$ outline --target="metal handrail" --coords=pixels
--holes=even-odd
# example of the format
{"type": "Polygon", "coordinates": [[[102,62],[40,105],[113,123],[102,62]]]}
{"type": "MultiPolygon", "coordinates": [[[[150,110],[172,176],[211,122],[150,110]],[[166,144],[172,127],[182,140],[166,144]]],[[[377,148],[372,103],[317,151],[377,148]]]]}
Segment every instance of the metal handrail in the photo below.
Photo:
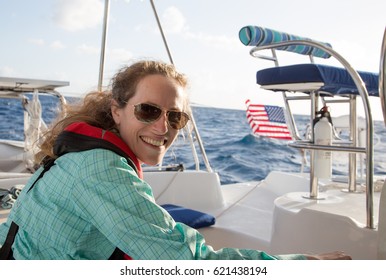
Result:
{"type": "Polygon", "coordinates": [[[381,100],[381,105],[382,107],[384,122],[386,126],[386,28],[385,28],[383,40],[381,50],[380,69],[379,80],[379,96],[381,100]]]}
{"type": "Polygon", "coordinates": [[[300,142],[296,141],[292,143],[287,144],[292,147],[297,148],[312,150],[316,150],[335,151],[343,152],[356,153],[366,153],[366,149],[362,147],[344,146],[345,145],[340,146],[334,145],[318,145],[314,144],[311,142],[300,142]]]}
{"type": "Polygon", "coordinates": [[[274,49],[280,47],[294,45],[304,45],[319,48],[332,56],[343,65],[343,66],[348,72],[355,84],[362,99],[366,118],[366,125],[367,133],[365,150],[367,159],[366,162],[367,166],[366,171],[366,213],[367,221],[366,226],[369,228],[374,229],[374,213],[373,198],[374,194],[373,181],[373,172],[374,168],[373,157],[374,152],[373,143],[373,123],[367,89],[363,81],[357,72],[341,55],[331,48],[323,44],[308,40],[293,40],[284,42],[274,43],[269,45],[253,47],[250,51],[252,57],[256,51],[267,49],[274,49]]]}

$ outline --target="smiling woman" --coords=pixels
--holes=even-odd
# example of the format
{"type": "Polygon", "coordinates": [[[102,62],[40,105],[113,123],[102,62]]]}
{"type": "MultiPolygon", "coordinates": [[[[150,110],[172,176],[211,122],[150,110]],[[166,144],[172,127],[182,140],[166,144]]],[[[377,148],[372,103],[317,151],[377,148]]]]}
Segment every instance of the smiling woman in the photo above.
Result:
{"type": "MultiPolygon", "coordinates": [[[[183,128],[189,119],[188,115],[182,111],[187,110],[185,103],[187,98],[184,89],[186,82],[182,75],[178,78],[184,82],[180,83],[174,78],[169,77],[159,74],[151,74],[142,78],[137,84],[134,95],[128,99],[126,91],[126,96],[120,96],[114,100],[123,100],[120,104],[113,100],[112,110],[111,111],[121,137],[126,142],[136,155],[139,160],[143,163],[154,165],[160,162],[168,149],[176,137],[179,129],[183,128]],[[143,117],[147,117],[146,121],[143,117]]],[[[124,71],[121,76],[126,76],[124,71]]]]}
{"type": "Polygon", "coordinates": [[[4,238],[9,227],[17,232],[13,245],[13,258],[21,259],[106,259],[110,256],[122,258],[124,252],[136,258],[157,258],[150,255],[141,255],[140,249],[131,248],[134,244],[129,236],[146,234],[132,231],[136,224],[129,221],[140,219],[143,226],[142,231],[149,231],[153,234],[159,234],[153,227],[160,218],[168,223],[162,227],[169,227],[175,222],[164,210],[155,204],[150,187],[142,180],[141,162],[153,165],[161,161],[165,153],[175,139],[179,129],[183,128],[189,120],[188,112],[190,112],[186,90],[187,79],[171,65],[156,61],[140,61],[120,70],[113,79],[111,89],[104,92],[92,92],[85,97],[82,104],[68,105],[63,114],[47,133],[36,157],[36,163],[41,167],[25,188],[25,195],[21,195],[18,200],[19,207],[14,207],[7,222],[0,230],[0,236],[4,238]],[[121,223],[123,232],[107,233],[112,230],[109,224],[121,223]],[[95,248],[89,249],[96,237],[104,240],[95,248]],[[83,239],[79,248],[75,250],[72,245],[83,239]],[[143,219],[142,215],[146,214],[151,209],[150,217],[143,219]],[[121,240],[120,236],[128,236],[127,240],[121,240]],[[28,211],[37,213],[29,217],[28,211]],[[59,252],[55,250],[58,246],[63,249],[59,252]],[[74,223],[58,222],[73,220],[74,223]],[[105,210],[93,208],[98,205],[105,210]],[[109,197],[100,194],[109,192],[109,197]],[[57,228],[65,229],[58,233],[57,228]],[[111,221],[106,224],[106,218],[111,221]],[[38,217],[45,217],[44,221],[38,217]]]}

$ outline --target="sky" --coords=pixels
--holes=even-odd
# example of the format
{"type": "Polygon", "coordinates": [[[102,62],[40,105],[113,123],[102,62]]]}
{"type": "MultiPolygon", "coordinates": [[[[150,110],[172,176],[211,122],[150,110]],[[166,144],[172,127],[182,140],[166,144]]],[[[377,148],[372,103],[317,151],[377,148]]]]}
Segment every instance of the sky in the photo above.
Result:
{"type": "MultiPolygon", "coordinates": [[[[255,74],[257,70],[273,66],[272,62],[254,58],[249,55],[250,48],[243,45],[238,38],[239,29],[247,25],[255,25],[330,43],[355,69],[378,73],[381,44],[386,24],[386,1],[374,0],[326,0],[322,1],[298,0],[154,0],[155,5],[176,67],[188,76],[190,83],[189,92],[191,101],[198,104],[222,108],[245,109],[245,100],[250,98],[253,102],[274,105],[283,105],[281,95],[261,90],[255,81],[255,74]]],[[[97,87],[98,83],[104,0],[0,0],[0,76],[68,81],[71,85],[60,90],[64,95],[81,96],[97,87]]],[[[110,12],[107,37],[105,68],[103,85],[107,86],[112,76],[118,69],[139,59],[155,59],[170,62],[149,0],[110,0],[110,12]]],[[[308,58],[286,52],[278,52],[279,60],[282,64],[296,62],[308,62],[308,58]]],[[[374,119],[382,119],[381,105],[378,98],[370,98],[374,119]]],[[[293,108],[293,113],[306,114],[304,104],[293,108]]],[[[339,65],[337,61],[330,59],[315,62],[332,65],[339,65]]]]}

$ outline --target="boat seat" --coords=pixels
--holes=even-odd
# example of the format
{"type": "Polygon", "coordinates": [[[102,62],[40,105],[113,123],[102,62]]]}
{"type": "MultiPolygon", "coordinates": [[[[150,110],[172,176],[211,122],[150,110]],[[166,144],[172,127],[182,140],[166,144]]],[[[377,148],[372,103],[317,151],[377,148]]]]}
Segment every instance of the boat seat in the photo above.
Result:
{"type": "MultiPolygon", "coordinates": [[[[310,63],[308,64],[300,64],[285,66],[268,68],[261,70],[256,73],[256,82],[263,87],[262,88],[274,91],[291,91],[308,93],[312,91],[317,91],[322,94],[336,95],[359,94],[358,90],[353,80],[346,69],[337,67],[310,63]]],[[[379,96],[379,76],[376,74],[368,72],[359,71],[359,73],[366,86],[369,96],[379,96]]]]}
{"type": "MultiPolygon", "coordinates": [[[[276,54],[272,57],[260,56],[256,54],[257,51],[267,48],[271,48],[283,51],[293,52],[298,54],[327,59],[331,57],[331,54],[319,48],[308,45],[294,43],[297,41],[308,41],[321,44],[328,48],[332,48],[331,44],[323,42],[312,40],[308,38],[257,26],[248,25],[240,29],[239,34],[240,41],[246,46],[251,46],[255,47],[249,52],[252,56],[275,61],[276,67],[264,69],[257,72],[256,77],[257,83],[265,89],[276,91],[295,91],[308,93],[315,90],[334,95],[339,94],[359,94],[354,82],[346,69],[332,66],[315,64],[311,59],[312,63],[304,64],[298,64],[286,66],[278,66],[276,54]],[[274,44],[288,41],[293,41],[291,45],[274,47],[274,44]]],[[[370,96],[379,96],[378,88],[379,80],[379,76],[373,73],[360,71],[359,74],[365,83],[370,96]]]]}

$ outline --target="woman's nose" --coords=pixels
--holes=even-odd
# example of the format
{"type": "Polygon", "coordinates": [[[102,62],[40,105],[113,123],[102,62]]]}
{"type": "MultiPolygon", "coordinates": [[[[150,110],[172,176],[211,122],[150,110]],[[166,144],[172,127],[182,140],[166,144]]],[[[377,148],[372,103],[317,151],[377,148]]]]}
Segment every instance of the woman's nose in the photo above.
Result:
{"type": "Polygon", "coordinates": [[[153,123],[153,127],[155,128],[158,133],[162,135],[167,133],[168,131],[168,127],[167,116],[166,112],[163,112],[159,119],[153,123]]]}

